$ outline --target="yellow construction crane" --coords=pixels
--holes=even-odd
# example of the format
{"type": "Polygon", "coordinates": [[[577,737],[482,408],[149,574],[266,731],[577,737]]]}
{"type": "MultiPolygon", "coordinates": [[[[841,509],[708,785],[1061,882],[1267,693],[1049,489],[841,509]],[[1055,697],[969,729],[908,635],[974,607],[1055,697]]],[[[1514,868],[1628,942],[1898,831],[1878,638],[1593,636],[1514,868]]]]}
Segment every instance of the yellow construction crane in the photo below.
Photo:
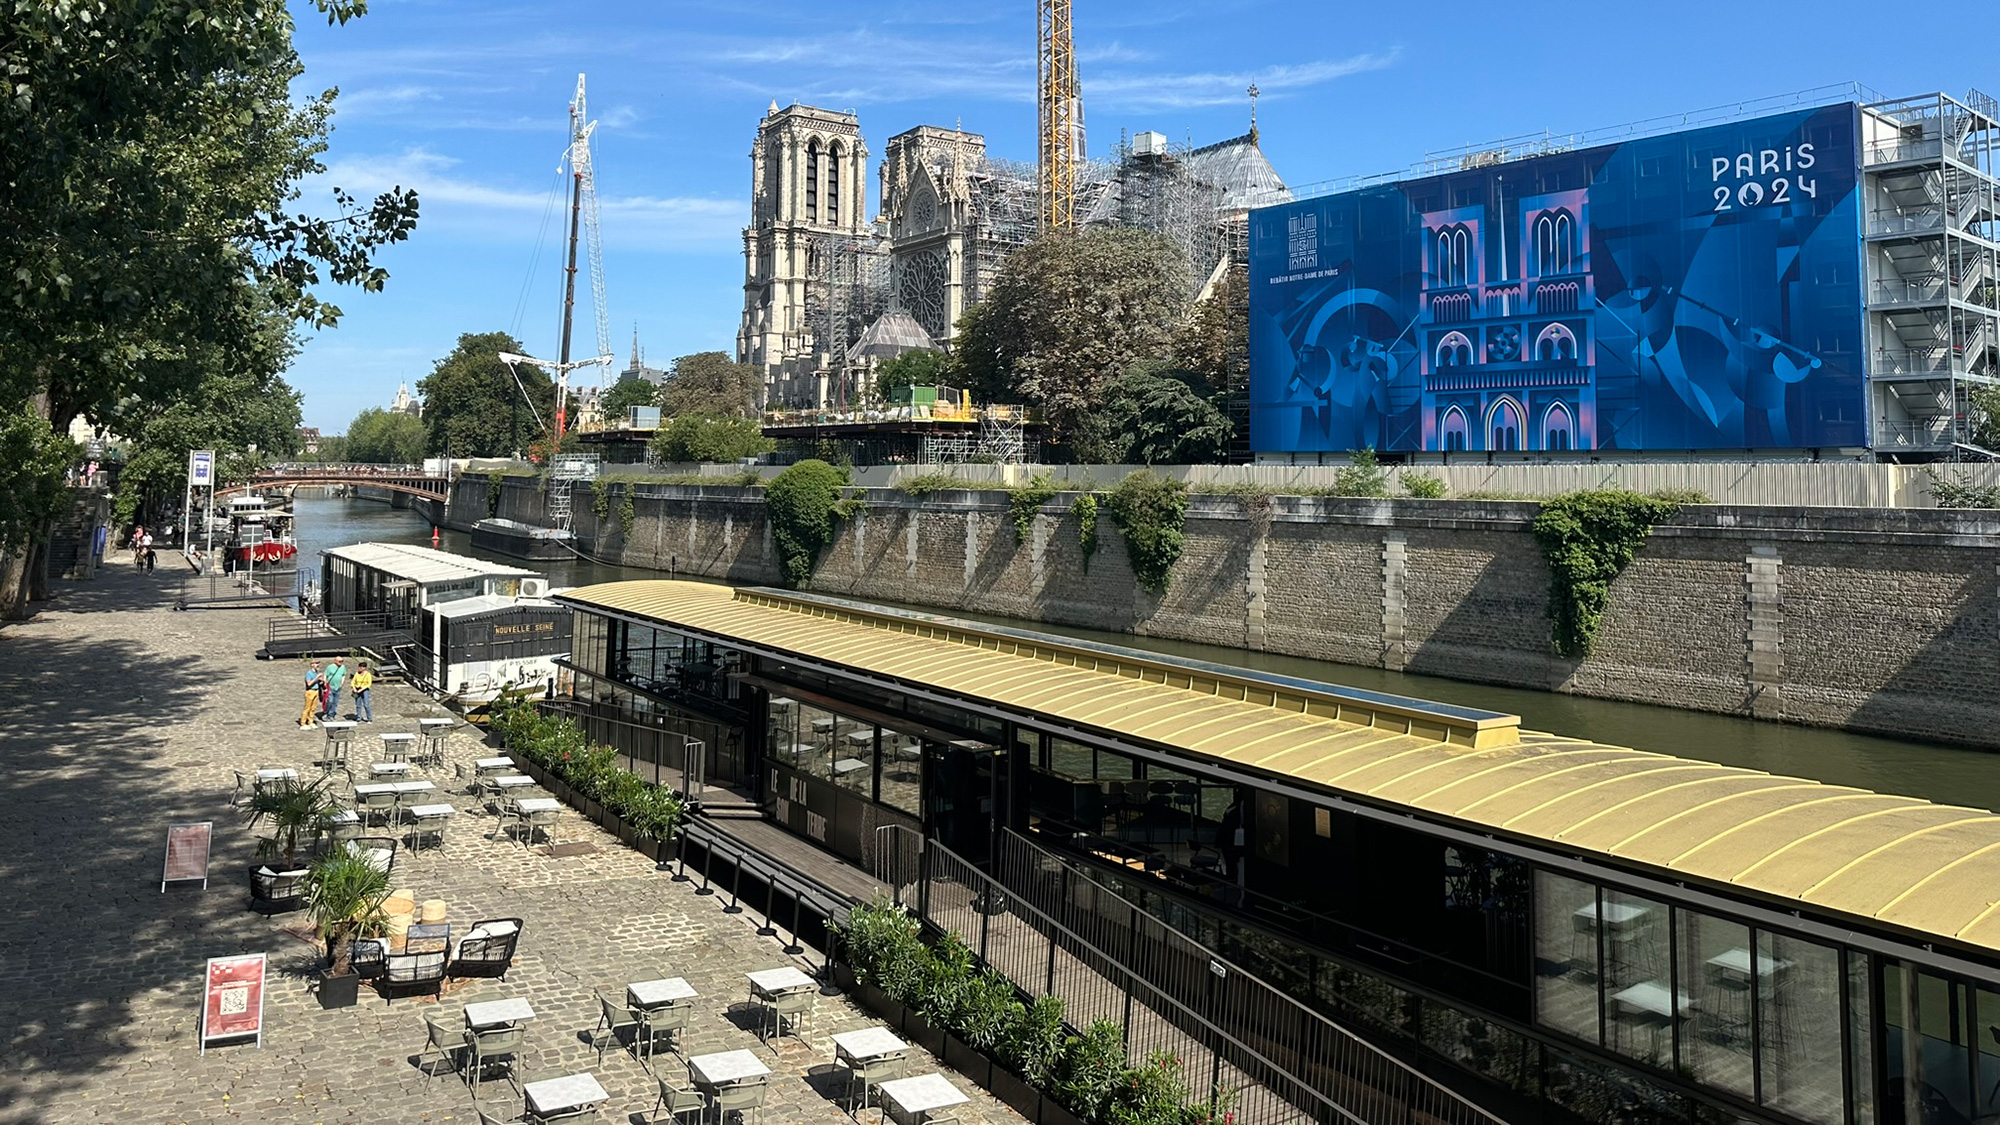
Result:
{"type": "Polygon", "coordinates": [[[1077,147],[1080,107],[1072,33],[1071,0],[1038,0],[1038,68],[1040,225],[1043,234],[1074,230],[1077,147]]]}

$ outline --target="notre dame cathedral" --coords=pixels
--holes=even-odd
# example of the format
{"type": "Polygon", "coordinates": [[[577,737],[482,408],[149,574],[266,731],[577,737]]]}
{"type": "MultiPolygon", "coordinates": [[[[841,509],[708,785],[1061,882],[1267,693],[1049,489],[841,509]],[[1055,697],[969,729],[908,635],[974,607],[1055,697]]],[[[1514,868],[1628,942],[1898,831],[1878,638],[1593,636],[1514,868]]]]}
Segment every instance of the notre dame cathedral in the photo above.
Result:
{"type": "MultiPolygon", "coordinates": [[[[1006,255],[1038,234],[1038,193],[1035,167],[988,157],[982,135],[922,125],[889,138],[879,170],[879,213],[866,216],[868,151],[856,114],[773,102],[758,128],[752,151],[752,218],[744,231],[745,295],[736,358],[764,370],[768,406],[816,408],[855,402],[874,363],[907,350],[948,347],[959,315],[986,295],[1006,255]]],[[[1285,186],[1259,148],[1254,116],[1249,134],[1199,148],[1174,147],[1159,133],[1142,133],[1122,143],[1113,162],[1079,165],[1078,210],[1083,225],[1134,226],[1161,232],[1181,246],[1202,290],[1243,257],[1248,209],[1289,200],[1285,186]]]]}

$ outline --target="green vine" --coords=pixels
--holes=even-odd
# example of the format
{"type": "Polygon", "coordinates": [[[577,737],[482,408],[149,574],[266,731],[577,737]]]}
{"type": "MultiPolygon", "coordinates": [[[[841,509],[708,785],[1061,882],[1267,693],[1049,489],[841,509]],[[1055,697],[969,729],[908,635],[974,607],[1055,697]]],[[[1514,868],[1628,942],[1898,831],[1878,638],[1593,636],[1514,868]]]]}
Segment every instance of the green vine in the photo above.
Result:
{"type": "Polygon", "coordinates": [[[1156,594],[1164,594],[1173,566],[1183,551],[1187,488],[1182,482],[1161,477],[1147,470],[1128,475],[1110,494],[1108,504],[1111,516],[1126,540],[1131,567],[1141,586],[1156,594]]]}
{"type": "Polygon", "coordinates": [[[1034,520],[1043,505],[1060,491],[1052,475],[1047,470],[1034,475],[1027,484],[1010,490],[1010,510],[1016,534],[1017,545],[1026,543],[1032,534],[1034,520]]]}
{"type": "Polygon", "coordinates": [[[630,488],[621,490],[621,497],[618,512],[618,521],[621,534],[629,536],[636,517],[635,503],[630,488]]]}
{"type": "Polygon", "coordinates": [[[1084,570],[1086,574],[1098,543],[1097,527],[1099,504],[1095,494],[1086,492],[1078,497],[1071,506],[1071,514],[1077,519],[1079,540],[1084,570]]]}
{"type": "Polygon", "coordinates": [[[834,539],[834,521],[838,518],[850,518],[859,507],[859,499],[842,500],[841,491],[849,481],[846,472],[818,459],[808,459],[794,464],[771,480],[765,490],[766,515],[779,553],[783,581],[796,589],[810,580],[819,556],[834,539]]]}
{"type": "Polygon", "coordinates": [[[1590,654],[1608,598],[1609,585],[1633,559],[1654,525],[1672,516],[1680,507],[1675,501],[1622,490],[1593,490],[1566,494],[1544,501],[1532,526],[1551,573],[1550,614],[1556,653],[1577,660],[1590,654]]]}
{"type": "Polygon", "coordinates": [[[500,505],[502,490],[506,478],[505,474],[497,471],[489,474],[487,478],[488,490],[486,499],[487,505],[487,517],[492,518],[496,516],[500,505]]]}
{"type": "Polygon", "coordinates": [[[595,481],[592,485],[593,499],[592,508],[596,521],[600,528],[610,519],[610,504],[609,485],[602,481],[595,481]]]}

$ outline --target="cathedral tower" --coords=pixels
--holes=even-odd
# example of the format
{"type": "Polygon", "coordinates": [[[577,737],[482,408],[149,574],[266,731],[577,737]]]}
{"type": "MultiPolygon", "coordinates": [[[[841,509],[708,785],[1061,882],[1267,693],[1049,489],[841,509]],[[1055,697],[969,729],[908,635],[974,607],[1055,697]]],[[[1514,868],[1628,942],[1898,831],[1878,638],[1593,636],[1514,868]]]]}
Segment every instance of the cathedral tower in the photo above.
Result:
{"type": "Polygon", "coordinates": [[[866,182],[868,155],[855,115],[795,104],[782,110],[773,101],[757,132],[751,155],[753,184],[751,224],[744,229],[745,281],[744,309],[737,342],[737,360],[761,367],[768,383],[809,372],[815,361],[806,305],[813,275],[813,244],[824,235],[861,235],[866,227],[866,182]]]}

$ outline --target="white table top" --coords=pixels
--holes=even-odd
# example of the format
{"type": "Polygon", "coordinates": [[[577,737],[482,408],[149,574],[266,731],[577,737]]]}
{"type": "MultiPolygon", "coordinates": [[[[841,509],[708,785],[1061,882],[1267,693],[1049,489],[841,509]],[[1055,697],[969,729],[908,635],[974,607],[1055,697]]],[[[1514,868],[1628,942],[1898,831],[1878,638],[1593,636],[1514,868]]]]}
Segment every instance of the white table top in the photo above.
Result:
{"type": "Polygon", "coordinates": [[[548,797],[538,797],[536,798],[524,798],[514,802],[515,808],[524,813],[542,812],[559,810],[562,806],[561,802],[554,798],[548,797]]]}
{"type": "Polygon", "coordinates": [[[649,1008],[698,996],[698,992],[683,978],[675,977],[633,983],[628,985],[628,998],[634,1006],[649,1008]]]}
{"type": "Polygon", "coordinates": [[[350,720],[322,720],[319,725],[329,731],[350,731],[358,727],[359,722],[350,720]]]}
{"type": "Polygon", "coordinates": [[[851,1059],[861,1061],[905,1050],[910,1046],[887,1028],[880,1026],[835,1034],[831,1037],[840,1053],[851,1059]]]}
{"type": "Polygon", "coordinates": [[[410,806],[407,811],[418,818],[449,817],[455,814],[455,807],[447,803],[427,804],[410,806]]]}
{"type": "MultiPolygon", "coordinates": [[[[1751,971],[1749,950],[1745,947],[1735,947],[1707,960],[1705,964],[1742,977],[1748,977],[1751,971]]],[[[1775,959],[1767,953],[1760,953],[1757,963],[1757,974],[1761,977],[1770,977],[1781,971],[1790,968],[1792,963],[1788,960],[1775,959]]]]}
{"type": "Polygon", "coordinates": [[[290,768],[261,768],[256,771],[257,780],[296,780],[298,776],[297,770],[290,768]]]}
{"type": "Polygon", "coordinates": [[[690,1073],[697,1083],[713,1086],[768,1075],[771,1071],[751,1050],[741,1049],[689,1057],[687,1063],[690,1073]]]}
{"type": "MultiPolygon", "coordinates": [[[[1661,1017],[1669,1016],[1668,989],[1663,981],[1646,981],[1621,990],[1610,997],[1612,1001],[1626,1008],[1661,1017]]],[[[1681,1015],[1686,1015],[1693,1007],[1691,998],[1684,992],[1678,996],[1681,1015]]]]}
{"type": "Polygon", "coordinates": [[[843,758],[834,762],[832,771],[836,774],[844,774],[868,769],[868,763],[864,760],[852,758],[843,758]]]}
{"type": "Polygon", "coordinates": [[[414,767],[409,763],[403,762],[401,763],[371,763],[370,770],[373,775],[395,774],[400,775],[407,774],[414,767]]]}
{"type": "Polygon", "coordinates": [[[352,810],[340,810],[335,812],[328,817],[329,822],[342,824],[359,822],[360,818],[359,814],[352,810]]]}
{"type": "Polygon", "coordinates": [[[501,788],[510,788],[530,786],[535,784],[534,779],[525,775],[506,775],[493,777],[488,779],[489,784],[501,788]]]}
{"type": "Polygon", "coordinates": [[[816,732],[829,732],[834,729],[836,720],[830,717],[814,718],[811,723],[812,729],[816,732]]]}
{"type": "Polygon", "coordinates": [[[383,733],[378,736],[383,742],[397,741],[410,741],[415,739],[415,734],[406,732],[399,733],[383,733]]]}
{"type": "Polygon", "coordinates": [[[464,1015],[467,1026],[475,1028],[487,1028],[533,1018],[534,1012],[528,1001],[522,998],[508,998],[500,1000],[470,1003],[465,1006],[464,1015]]]}
{"type": "Polygon", "coordinates": [[[454,720],[447,718],[420,718],[418,721],[421,727],[448,727],[453,725],[454,720]]]}
{"type": "Polygon", "coordinates": [[[522,1086],[526,1107],[529,1111],[541,1115],[584,1107],[607,1099],[608,1095],[594,1076],[588,1073],[576,1073],[557,1078],[528,1083],[522,1086]]]}
{"type": "Polygon", "coordinates": [[[811,753],[817,749],[817,745],[809,742],[792,743],[791,750],[794,757],[802,757],[811,753]]]}
{"type": "Polygon", "coordinates": [[[850,744],[857,746],[866,746],[873,742],[874,732],[872,728],[865,728],[849,732],[846,737],[850,744]]]}
{"type": "Polygon", "coordinates": [[[435,791],[436,785],[428,780],[406,780],[401,781],[370,783],[355,785],[354,790],[357,795],[366,795],[384,793],[404,794],[435,791]]]}
{"type": "Polygon", "coordinates": [[[774,994],[814,987],[813,979],[794,967],[783,967],[745,973],[748,979],[761,993],[774,994]]]}
{"type": "Polygon", "coordinates": [[[474,760],[473,765],[479,769],[502,768],[512,768],[513,762],[511,758],[505,757],[489,757],[474,760]]]}
{"type": "Polygon", "coordinates": [[[878,1088],[884,1096],[890,1099],[905,1114],[916,1114],[968,1102],[969,1098],[949,1082],[941,1073],[931,1073],[917,1076],[883,1082],[878,1088]]]}
{"type": "MultiPolygon", "coordinates": [[[[1628,924],[1652,913],[1652,908],[1648,906],[1619,903],[1609,903],[1604,905],[1602,916],[1606,924],[1614,927],[1628,924]]],[[[1594,920],[1598,915],[1597,903],[1588,903],[1573,912],[1575,917],[1586,922],[1594,920]]]]}

